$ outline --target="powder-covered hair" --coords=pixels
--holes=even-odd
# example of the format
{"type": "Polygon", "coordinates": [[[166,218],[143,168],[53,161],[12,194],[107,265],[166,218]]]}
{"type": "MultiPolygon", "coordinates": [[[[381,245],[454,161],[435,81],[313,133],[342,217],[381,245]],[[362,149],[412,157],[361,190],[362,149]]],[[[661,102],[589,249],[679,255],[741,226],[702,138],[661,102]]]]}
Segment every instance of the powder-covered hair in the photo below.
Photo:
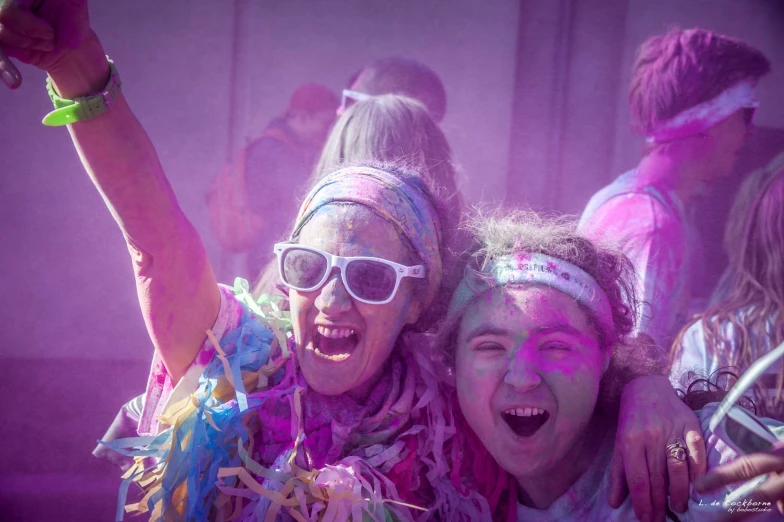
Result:
{"type": "Polygon", "coordinates": [[[770,71],[770,63],[763,53],[742,41],[699,28],[685,29],[674,28],[665,34],[648,39],[639,48],[633,68],[629,92],[632,126],[634,130],[644,135],[651,133],[656,126],[689,108],[714,98],[728,88],[744,80],[756,81],[770,71]]]}
{"type": "MultiPolygon", "coordinates": [[[[671,361],[677,360],[683,352],[683,334],[694,322],[702,320],[707,356],[727,361],[729,365],[742,371],[770,349],[784,341],[784,165],[779,161],[761,181],[758,193],[749,207],[736,246],[737,252],[730,267],[733,284],[725,300],[709,308],[681,331],[673,346],[671,361]],[[728,338],[727,325],[732,325],[732,338],[728,338]]],[[[761,384],[755,389],[754,400],[761,414],[784,419],[784,392],[782,384],[784,371],[782,367],[776,397],[770,397],[767,389],[761,384]]]]}
{"type": "MultiPolygon", "coordinates": [[[[475,217],[466,225],[475,240],[469,262],[479,267],[487,260],[520,252],[545,254],[568,262],[580,268],[593,277],[608,297],[612,312],[613,325],[603,326],[586,307],[582,307],[597,332],[601,346],[613,351],[610,369],[606,372],[602,387],[602,403],[614,406],[624,385],[632,378],[641,375],[662,374],[667,364],[662,352],[649,338],[633,336],[639,303],[635,291],[635,272],[632,264],[620,250],[593,241],[579,234],[576,229],[576,220],[568,216],[545,216],[535,211],[500,211],[475,217]]],[[[439,338],[438,345],[447,365],[453,368],[457,338],[458,324],[446,324],[439,338]]]]}
{"type": "MultiPolygon", "coordinates": [[[[467,247],[467,241],[459,226],[464,208],[463,200],[457,188],[456,173],[451,156],[451,150],[444,134],[421,103],[413,99],[397,95],[380,95],[354,104],[343,113],[330,133],[309,185],[302,190],[303,195],[324,176],[347,166],[369,166],[403,174],[410,178],[420,178],[435,202],[440,221],[445,249],[443,284],[446,288],[455,287],[460,277],[454,267],[456,255],[467,247]]],[[[272,260],[259,276],[254,286],[254,296],[274,292],[279,279],[276,261],[272,260]]],[[[442,313],[445,304],[439,302],[422,322],[432,326],[435,317],[442,313]]],[[[451,290],[444,290],[445,300],[451,295],[451,290]]]]}
{"type": "Polygon", "coordinates": [[[396,56],[391,56],[375,60],[366,66],[358,77],[363,92],[373,95],[392,94],[400,94],[420,101],[427,109],[434,120],[439,123],[444,117],[447,107],[446,91],[440,77],[429,67],[423,63],[413,59],[396,56]]]}
{"type": "Polygon", "coordinates": [[[336,123],[324,147],[314,172],[314,177],[318,179],[344,165],[362,162],[392,162],[417,171],[427,178],[432,191],[451,205],[457,213],[462,210],[462,200],[457,187],[457,176],[447,138],[422,103],[410,97],[391,94],[385,94],[360,101],[348,108],[336,123]]]}

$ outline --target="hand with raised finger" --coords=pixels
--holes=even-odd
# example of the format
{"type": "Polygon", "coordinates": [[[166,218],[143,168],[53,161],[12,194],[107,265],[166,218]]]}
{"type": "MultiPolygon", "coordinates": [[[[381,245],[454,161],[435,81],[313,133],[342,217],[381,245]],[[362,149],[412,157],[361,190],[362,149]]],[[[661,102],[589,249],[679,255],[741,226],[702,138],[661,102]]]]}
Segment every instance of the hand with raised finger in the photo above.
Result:
{"type": "Polygon", "coordinates": [[[68,54],[75,50],[84,42],[95,37],[90,28],[86,0],[0,0],[0,76],[9,88],[17,88],[21,83],[21,75],[9,58],[13,58],[48,72],[55,68],[64,61],[68,54]]]}
{"type": "Polygon", "coordinates": [[[619,507],[629,492],[637,519],[644,521],[665,521],[668,497],[674,511],[682,512],[686,510],[689,497],[689,483],[705,472],[706,452],[696,415],[680,400],[667,379],[660,376],[645,376],[636,379],[627,385],[622,394],[615,451],[611,468],[611,488],[609,500],[612,507],[619,507]]]}
{"type": "MultiPolygon", "coordinates": [[[[770,452],[756,453],[741,456],[729,463],[716,467],[695,482],[695,490],[699,493],[706,493],[728,486],[748,481],[763,475],[770,474],[769,478],[755,489],[746,500],[753,503],[768,503],[784,516],[784,441],[777,443],[770,452]]],[[[722,514],[726,521],[740,521],[755,515],[754,511],[733,510],[722,514]]]]}

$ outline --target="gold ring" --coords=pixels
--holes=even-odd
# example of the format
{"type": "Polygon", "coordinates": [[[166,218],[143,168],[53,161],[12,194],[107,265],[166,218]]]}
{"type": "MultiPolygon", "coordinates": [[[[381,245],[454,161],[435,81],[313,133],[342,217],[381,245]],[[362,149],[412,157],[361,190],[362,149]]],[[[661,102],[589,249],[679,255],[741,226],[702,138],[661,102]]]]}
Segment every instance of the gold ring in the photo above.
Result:
{"type": "Polygon", "coordinates": [[[683,444],[683,443],[679,437],[675,442],[666,446],[666,450],[667,450],[669,454],[668,456],[673,458],[679,461],[685,461],[687,456],[687,448],[683,444]]]}

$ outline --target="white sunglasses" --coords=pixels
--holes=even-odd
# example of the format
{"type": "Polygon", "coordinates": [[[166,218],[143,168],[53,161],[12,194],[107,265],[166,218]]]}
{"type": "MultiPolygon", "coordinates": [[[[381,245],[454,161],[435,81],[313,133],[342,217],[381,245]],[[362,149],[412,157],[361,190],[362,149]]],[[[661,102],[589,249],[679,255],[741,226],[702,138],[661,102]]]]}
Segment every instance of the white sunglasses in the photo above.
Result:
{"type": "Polygon", "coordinates": [[[341,110],[345,110],[349,107],[354,103],[362,101],[370,98],[373,96],[368,94],[348,89],[343,89],[342,93],[341,106],[341,110]]]}
{"type": "Polygon", "coordinates": [[[283,283],[294,290],[305,292],[315,291],[324,285],[335,266],[340,270],[340,274],[345,287],[350,295],[358,301],[370,304],[385,304],[393,299],[403,277],[424,278],[426,273],[424,265],[406,266],[380,258],[368,257],[348,257],[336,256],[311,247],[294,243],[279,243],[274,245],[274,252],[277,257],[280,276],[283,283]]]}

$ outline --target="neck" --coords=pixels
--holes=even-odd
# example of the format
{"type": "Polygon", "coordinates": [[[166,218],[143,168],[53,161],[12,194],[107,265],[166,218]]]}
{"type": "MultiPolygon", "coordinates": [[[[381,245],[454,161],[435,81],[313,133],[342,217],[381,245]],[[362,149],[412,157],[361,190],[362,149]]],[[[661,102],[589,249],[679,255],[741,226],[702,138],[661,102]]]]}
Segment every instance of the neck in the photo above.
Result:
{"type": "Polygon", "coordinates": [[[519,486],[518,499],[523,505],[537,509],[547,509],[559,498],[565,494],[588,469],[597,455],[600,447],[609,428],[607,419],[598,413],[594,415],[584,434],[565,455],[562,459],[544,473],[534,476],[516,477],[519,486]]]}
{"type": "Polygon", "coordinates": [[[660,147],[652,151],[641,160],[637,168],[638,178],[642,184],[663,187],[676,193],[682,202],[687,203],[699,192],[701,178],[698,166],[692,162],[685,161],[674,157],[664,149],[660,147]]]}
{"type": "Polygon", "coordinates": [[[391,358],[395,356],[393,354],[370,378],[358,386],[344,393],[355,401],[360,404],[365,402],[367,398],[384,375],[388,370],[389,365],[391,364],[391,358]]]}

